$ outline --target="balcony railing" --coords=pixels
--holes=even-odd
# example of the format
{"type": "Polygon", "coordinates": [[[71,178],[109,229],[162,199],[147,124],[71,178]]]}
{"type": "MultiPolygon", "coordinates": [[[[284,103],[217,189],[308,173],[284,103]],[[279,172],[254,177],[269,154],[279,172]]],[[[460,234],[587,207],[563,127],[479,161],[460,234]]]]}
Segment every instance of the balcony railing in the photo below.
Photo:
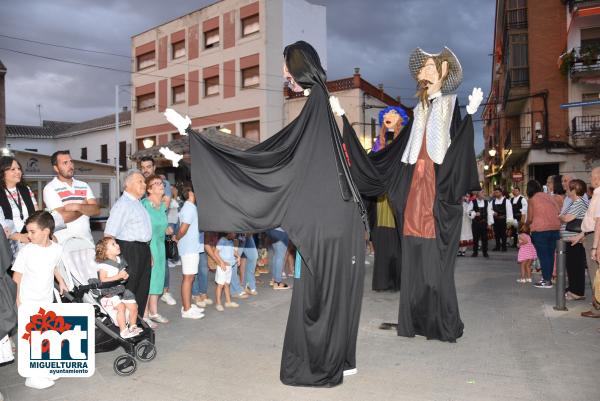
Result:
{"type": "Polygon", "coordinates": [[[528,67],[510,67],[510,87],[514,87],[527,86],[529,85],[529,71],[528,67]]]}
{"type": "Polygon", "coordinates": [[[571,122],[571,137],[574,139],[591,139],[595,138],[600,139],[600,115],[591,115],[587,116],[578,116],[573,118],[571,122]]]}
{"type": "Polygon", "coordinates": [[[520,127],[516,128],[512,128],[506,138],[504,145],[504,149],[526,149],[531,147],[532,143],[532,132],[531,127],[520,127]]]}
{"type": "Polygon", "coordinates": [[[569,73],[571,77],[575,77],[594,75],[600,73],[600,46],[595,45],[593,46],[587,46],[578,48],[574,48],[571,52],[567,53],[567,60],[564,61],[569,63],[569,73]]]}
{"type": "Polygon", "coordinates": [[[515,9],[507,10],[505,16],[506,29],[510,29],[527,28],[527,8],[519,8],[515,9]]]}

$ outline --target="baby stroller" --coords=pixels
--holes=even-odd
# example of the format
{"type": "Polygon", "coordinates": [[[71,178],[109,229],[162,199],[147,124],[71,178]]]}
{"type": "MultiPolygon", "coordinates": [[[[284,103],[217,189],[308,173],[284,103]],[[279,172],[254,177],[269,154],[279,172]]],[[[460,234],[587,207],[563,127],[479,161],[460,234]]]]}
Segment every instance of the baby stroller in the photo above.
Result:
{"type": "MultiPolygon", "coordinates": [[[[117,375],[126,376],[133,374],[137,368],[136,359],[142,362],[149,362],[156,357],[155,337],[154,331],[140,318],[142,332],[137,336],[125,339],[120,336],[120,331],[116,321],[116,311],[105,308],[100,302],[100,298],[108,292],[112,295],[124,291],[124,286],[117,281],[108,283],[101,283],[98,279],[95,257],[95,246],[87,240],[82,238],[70,238],[63,245],[63,253],[59,266],[60,272],[69,290],[63,297],[62,302],[81,303],[85,302],[93,305],[95,312],[95,352],[109,352],[121,347],[126,353],[118,356],[113,363],[114,370],[117,375]]],[[[57,295],[57,301],[61,301],[57,295]]]]}

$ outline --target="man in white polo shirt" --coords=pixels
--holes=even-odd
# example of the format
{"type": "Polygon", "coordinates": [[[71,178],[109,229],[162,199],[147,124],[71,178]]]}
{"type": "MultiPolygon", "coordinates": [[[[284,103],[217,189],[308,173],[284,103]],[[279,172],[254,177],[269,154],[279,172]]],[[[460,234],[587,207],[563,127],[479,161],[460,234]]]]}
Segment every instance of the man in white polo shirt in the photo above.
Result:
{"type": "Polygon", "coordinates": [[[47,209],[60,213],[66,224],[67,228],[56,233],[57,240],[61,243],[72,237],[86,238],[93,243],[89,220],[89,216],[97,216],[100,212],[100,208],[89,185],[85,182],[73,178],[74,172],[74,164],[72,159],[68,150],[61,150],[52,154],[51,159],[52,166],[57,176],[44,187],[43,192],[43,200],[47,209]]]}

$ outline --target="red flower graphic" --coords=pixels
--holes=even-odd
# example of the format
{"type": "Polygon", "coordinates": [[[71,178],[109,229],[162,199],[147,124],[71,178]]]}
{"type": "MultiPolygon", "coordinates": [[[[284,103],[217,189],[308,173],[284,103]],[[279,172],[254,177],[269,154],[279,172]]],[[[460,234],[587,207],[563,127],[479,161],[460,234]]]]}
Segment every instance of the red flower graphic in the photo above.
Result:
{"type": "MultiPolygon", "coordinates": [[[[65,322],[63,316],[58,316],[52,311],[47,312],[41,307],[36,315],[31,316],[30,323],[27,324],[25,333],[23,334],[22,338],[26,340],[31,344],[31,331],[37,331],[44,332],[50,330],[54,330],[60,333],[71,329],[71,325],[65,322]]],[[[42,352],[48,352],[50,345],[48,341],[44,340],[42,343],[42,352]]]]}

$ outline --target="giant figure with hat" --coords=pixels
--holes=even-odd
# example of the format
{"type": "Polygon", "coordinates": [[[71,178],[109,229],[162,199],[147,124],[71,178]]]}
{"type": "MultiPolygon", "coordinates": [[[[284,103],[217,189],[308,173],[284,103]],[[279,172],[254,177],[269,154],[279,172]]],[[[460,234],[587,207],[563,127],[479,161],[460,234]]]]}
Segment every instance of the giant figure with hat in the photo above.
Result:
{"type": "MultiPolygon", "coordinates": [[[[464,326],[459,313],[454,277],[454,270],[461,227],[462,208],[461,199],[464,194],[480,188],[475,159],[472,116],[482,101],[483,95],[480,89],[475,88],[469,98],[466,117],[462,119],[455,91],[461,83],[463,75],[460,63],[452,51],[446,47],[439,54],[429,54],[418,48],[410,56],[409,65],[412,76],[417,82],[417,104],[413,111],[413,117],[396,138],[381,151],[367,155],[344,115],[344,141],[349,154],[351,174],[362,195],[367,196],[387,195],[394,209],[401,249],[401,282],[399,316],[397,335],[410,337],[421,335],[431,339],[453,342],[462,335],[464,326]]],[[[344,114],[338,102],[334,97],[331,101],[333,110],[339,115],[344,114]]]]}

